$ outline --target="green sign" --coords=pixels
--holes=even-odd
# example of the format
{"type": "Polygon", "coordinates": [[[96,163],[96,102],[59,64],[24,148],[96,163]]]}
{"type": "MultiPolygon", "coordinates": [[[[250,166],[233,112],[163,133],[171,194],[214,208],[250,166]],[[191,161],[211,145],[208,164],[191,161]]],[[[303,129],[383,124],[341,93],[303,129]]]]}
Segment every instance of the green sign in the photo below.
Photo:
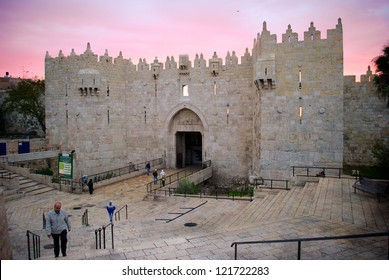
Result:
{"type": "Polygon", "coordinates": [[[72,154],[68,154],[62,153],[64,154],[59,154],[58,159],[58,165],[59,177],[68,179],[72,179],[73,175],[73,156],[72,154]]]}

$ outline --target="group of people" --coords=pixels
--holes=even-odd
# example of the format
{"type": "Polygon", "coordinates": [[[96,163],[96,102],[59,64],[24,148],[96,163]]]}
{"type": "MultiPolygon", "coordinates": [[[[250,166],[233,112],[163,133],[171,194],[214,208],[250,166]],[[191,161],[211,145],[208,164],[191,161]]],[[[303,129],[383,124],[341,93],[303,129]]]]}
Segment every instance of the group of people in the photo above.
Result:
{"type": "MultiPolygon", "coordinates": [[[[67,257],[67,248],[68,238],[67,236],[71,229],[71,224],[69,219],[69,215],[66,211],[62,209],[62,205],[61,202],[55,202],[53,209],[49,211],[46,220],[46,232],[48,237],[53,238],[54,248],[54,252],[55,258],[58,258],[61,251],[63,257],[67,257]]],[[[110,201],[106,207],[105,207],[108,213],[110,223],[112,223],[115,210],[116,210],[116,206],[110,201]]],[[[82,178],[83,185],[88,185],[89,194],[93,194],[94,189],[93,186],[93,180],[88,178],[86,174],[82,178]]],[[[160,175],[162,186],[165,186],[166,174],[162,168],[160,175]]],[[[153,173],[154,180],[154,184],[157,184],[158,180],[158,173],[157,169],[154,169],[153,173]]],[[[151,168],[150,163],[147,161],[146,168],[146,174],[150,176],[151,168]]]]}
{"type": "MultiPolygon", "coordinates": [[[[165,186],[166,174],[164,170],[162,169],[160,173],[160,175],[162,186],[165,186]]],[[[154,185],[156,185],[158,181],[158,173],[157,169],[154,169],[153,174],[152,172],[154,185]]],[[[148,161],[145,167],[146,169],[146,173],[148,176],[150,175],[151,167],[149,162],[148,161]]]]}

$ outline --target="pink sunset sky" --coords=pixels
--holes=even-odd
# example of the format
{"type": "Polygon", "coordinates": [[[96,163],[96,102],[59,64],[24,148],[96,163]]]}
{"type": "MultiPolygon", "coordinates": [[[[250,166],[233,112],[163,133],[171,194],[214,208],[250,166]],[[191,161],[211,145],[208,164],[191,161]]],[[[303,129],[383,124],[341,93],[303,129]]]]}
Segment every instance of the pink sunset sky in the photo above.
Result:
{"type": "Polygon", "coordinates": [[[335,28],[338,18],[342,18],[344,42],[344,74],[360,76],[365,73],[369,65],[373,67],[372,59],[381,54],[384,45],[389,44],[389,1],[385,0],[362,1],[358,0],[344,1],[335,0],[313,1],[299,1],[281,0],[277,1],[257,0],[186,0],[143,0],[137,1],[123,0],[0,0],[1,39],[0,50],[0,76],[4,76],[7,71],[13,77],[44,78],[44,59],[47,50],[52,57],[57,57],[61,49],[66,57],[74,50],[78,54],[83,53],[89,41],[92,51],[99,56],[104,55],[106,48],[110,56],[116,58],[121,50],[124,58],[130,58],[135,65],[143,57],[150,64],[157,56],[160,62],[165,62],[167,56],[174,56],[177,62],[180,54],[188,54],[192,62],[197,54],[203,54],[206,60],[210,59],[215,51],[224,60],[228,51],[235,51],[239,58],[244,54],[246,47],[252,54],[253,40],[262,30],[262,22],[267,21],[267,28],[272,34],[276,34],[279,43],[289,24],[299,36],[299,40],[303,40],[303,32],[308,30],[311,21],[321,33],[322,39],[327,37],[327,30],[335,28]]]}

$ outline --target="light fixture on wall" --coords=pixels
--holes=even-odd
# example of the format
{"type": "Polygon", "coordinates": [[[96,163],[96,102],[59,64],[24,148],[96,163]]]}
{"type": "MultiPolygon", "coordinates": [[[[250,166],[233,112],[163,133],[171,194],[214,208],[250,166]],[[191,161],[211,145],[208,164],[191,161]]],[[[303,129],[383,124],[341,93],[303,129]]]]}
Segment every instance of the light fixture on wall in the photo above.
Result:
{"type": "Polygon", "coordinates": [[[300,124],[302,123],[303,111],[302,101],[302,97],[299,97],[300,102],[299,111],[299,118],[300,124]]]}
{"type": "Polygon", "coordinates": [[[299,108],[299,117],[300,125],[302,123],[303,109],[303,108],[301,105],[299,108]]]}

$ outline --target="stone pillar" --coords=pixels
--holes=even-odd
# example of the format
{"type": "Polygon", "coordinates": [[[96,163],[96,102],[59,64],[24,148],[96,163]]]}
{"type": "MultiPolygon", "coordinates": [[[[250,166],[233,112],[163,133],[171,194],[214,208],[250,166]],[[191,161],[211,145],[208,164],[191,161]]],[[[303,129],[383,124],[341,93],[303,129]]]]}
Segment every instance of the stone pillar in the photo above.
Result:
{"type": "Polygon", "coordinates": [[[9,237],[8,228],[7,218],[6,211],[4,203],[3,194],[3,189],[0,188],[0,234],[2,238],[0,238],[0,259],[3,260],[11,260],[13,259],[12,254],[12,249],[9,237]]]}

